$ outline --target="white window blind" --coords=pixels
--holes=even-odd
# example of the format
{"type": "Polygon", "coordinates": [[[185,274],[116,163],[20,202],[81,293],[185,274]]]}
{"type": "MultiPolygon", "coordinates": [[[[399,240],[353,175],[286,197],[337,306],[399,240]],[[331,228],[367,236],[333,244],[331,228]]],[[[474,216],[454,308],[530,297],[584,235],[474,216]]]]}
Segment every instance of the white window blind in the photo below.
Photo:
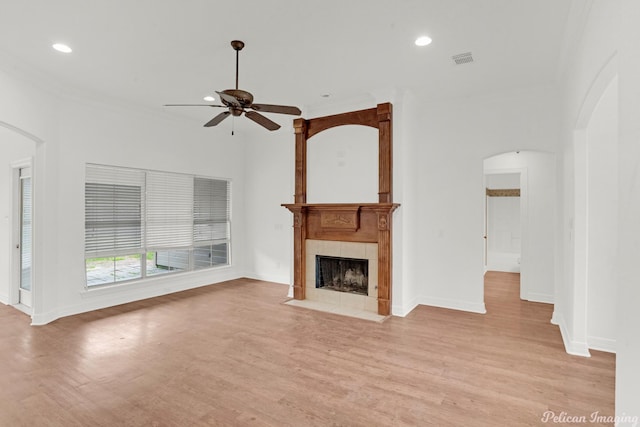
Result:
{"type": "Polygon", "coordinates": [[[159,172],[147,172],[146,237],[146,244],[149,249],[175,248],[190,247],[193,242],[193,209],[194,176],[159,172]]]}
{"type": "Polygon", "coordinates": [[[144,175],[141,171],[108,168],[92,165],[86,168],[85,201],[85,250],[88,255],[95,257],[105,254],[112,255],[135,252],[141,250],[143,243],[142,212],[143,202],[144,175]]]}
{"type": "Polygon", "coordinates": [[[87,165],[85,188],[85,260],[88,287],[172,273],[230,264],[230,182],[226,180],[198,177],[191,175],[94,165],[87,165]]]}
{"type": "Polygon", "coordinates": [[[213,243],[219,240],[229,239],[230,201],[230,185],[229,181],[195,177],[194,182],[194,193],[193,204],[194,210],[193,217],[194,223],[193,234],[194,242],[199,244],[206,243],[213,243]]]}

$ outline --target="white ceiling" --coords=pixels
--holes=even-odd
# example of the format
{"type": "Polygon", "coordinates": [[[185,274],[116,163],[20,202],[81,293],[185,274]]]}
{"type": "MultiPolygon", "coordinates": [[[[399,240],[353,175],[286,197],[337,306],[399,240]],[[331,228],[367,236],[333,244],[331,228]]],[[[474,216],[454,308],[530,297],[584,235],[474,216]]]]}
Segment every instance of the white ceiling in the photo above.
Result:
{"type": "MultiPolygon", "coordinates": [[[[303,108],[363,94],[405,88],[421,92],[435,99],[551,83],[557,76],[572,0],[327,0],[317,1],[283,0],[225,1],[205,0],[3,0],[0,15],[0,52],[7,61],[0,59],[0,66],[29,74],[40,76],[42,84],[152,109],[166,111],[165,103],[200,103],[206,94],[233,87],[235,83],[235,53],[229,44],[232,39],[242,39],[247,45],[240,55],[240,88],[253,92],[256,102],[295,105],[303,108]],[[474,54],[474,63],[455,67],[450,56],[470,51],[474,54]],[[67,56],[52,50],[50,45],[59,41],[69,44],[75,51],[67,56]],[[414,38],[426,33],[434,39],[430,46],[419,48],[413,44],[414,38]]],[[[203,110],[174,112],[207,121],[212,110],[203,110]]],[[[281,116],[270,114],[271,118],[282,123],[281,116]]]]}

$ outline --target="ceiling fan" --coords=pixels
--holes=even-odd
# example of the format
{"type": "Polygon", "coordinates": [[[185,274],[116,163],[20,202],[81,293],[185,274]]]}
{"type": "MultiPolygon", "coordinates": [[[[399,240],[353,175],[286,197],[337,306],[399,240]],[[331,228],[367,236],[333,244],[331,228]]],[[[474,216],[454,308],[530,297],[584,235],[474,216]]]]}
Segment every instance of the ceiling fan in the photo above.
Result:
{"type": "Polygon", "coordinates": [[[231,45],[236,52],[236,85],[235,89],[227,89],[220,92],[216,91],[223,105],[199,104],[165,104],[165,106],[204,106],[218,108],[227,108],[228,110],[217,115],[203,125],[206,127],[216,126],[230,115],[235,116],[240,116],[244,113],[246,117],[267,129],[273,131],[279,129],[281,126],[258,112],[287,114],[294,115],[301,115],[301,110],[294,106],[290,106],[266,104],[259,104],[253,103],[253,94],[238,88],[238,78],[239,52],[245,46],[244,42],[237,40],[232,40],[231,45]]]}

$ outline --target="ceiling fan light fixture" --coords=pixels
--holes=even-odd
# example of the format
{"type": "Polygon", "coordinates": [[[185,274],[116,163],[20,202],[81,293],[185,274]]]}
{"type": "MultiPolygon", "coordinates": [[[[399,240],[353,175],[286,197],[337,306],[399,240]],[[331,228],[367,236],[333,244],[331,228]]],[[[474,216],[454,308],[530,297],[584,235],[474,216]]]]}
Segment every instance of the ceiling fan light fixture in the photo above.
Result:
{"type": "Polygon", "coordinates": [[[432,43],[432,39],[430,37],[426,36],[419,36],[415,41],[415,45],[422,47],[422,46],[426,46],[432,43]]]}
{"type": "Polygon", "coordinates": [[[64,53],[70,53],[73,51],[72,50],[68,45],[61,43],[56,43],[52,45],[52,48],[56,50],[57,51],[64,53]]]}

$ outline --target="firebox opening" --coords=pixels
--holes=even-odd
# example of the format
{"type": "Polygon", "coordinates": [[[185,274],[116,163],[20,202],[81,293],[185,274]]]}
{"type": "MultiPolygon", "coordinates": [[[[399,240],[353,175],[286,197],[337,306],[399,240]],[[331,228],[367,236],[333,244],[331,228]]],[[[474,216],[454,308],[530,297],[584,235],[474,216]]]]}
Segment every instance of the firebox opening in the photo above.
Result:
{"type": "Polygon", "coordinates": [[[368,296],[368,259],[359,259],[316,255],[316,288],[322,288],[342,292],[353,293],[368,296]]]}

